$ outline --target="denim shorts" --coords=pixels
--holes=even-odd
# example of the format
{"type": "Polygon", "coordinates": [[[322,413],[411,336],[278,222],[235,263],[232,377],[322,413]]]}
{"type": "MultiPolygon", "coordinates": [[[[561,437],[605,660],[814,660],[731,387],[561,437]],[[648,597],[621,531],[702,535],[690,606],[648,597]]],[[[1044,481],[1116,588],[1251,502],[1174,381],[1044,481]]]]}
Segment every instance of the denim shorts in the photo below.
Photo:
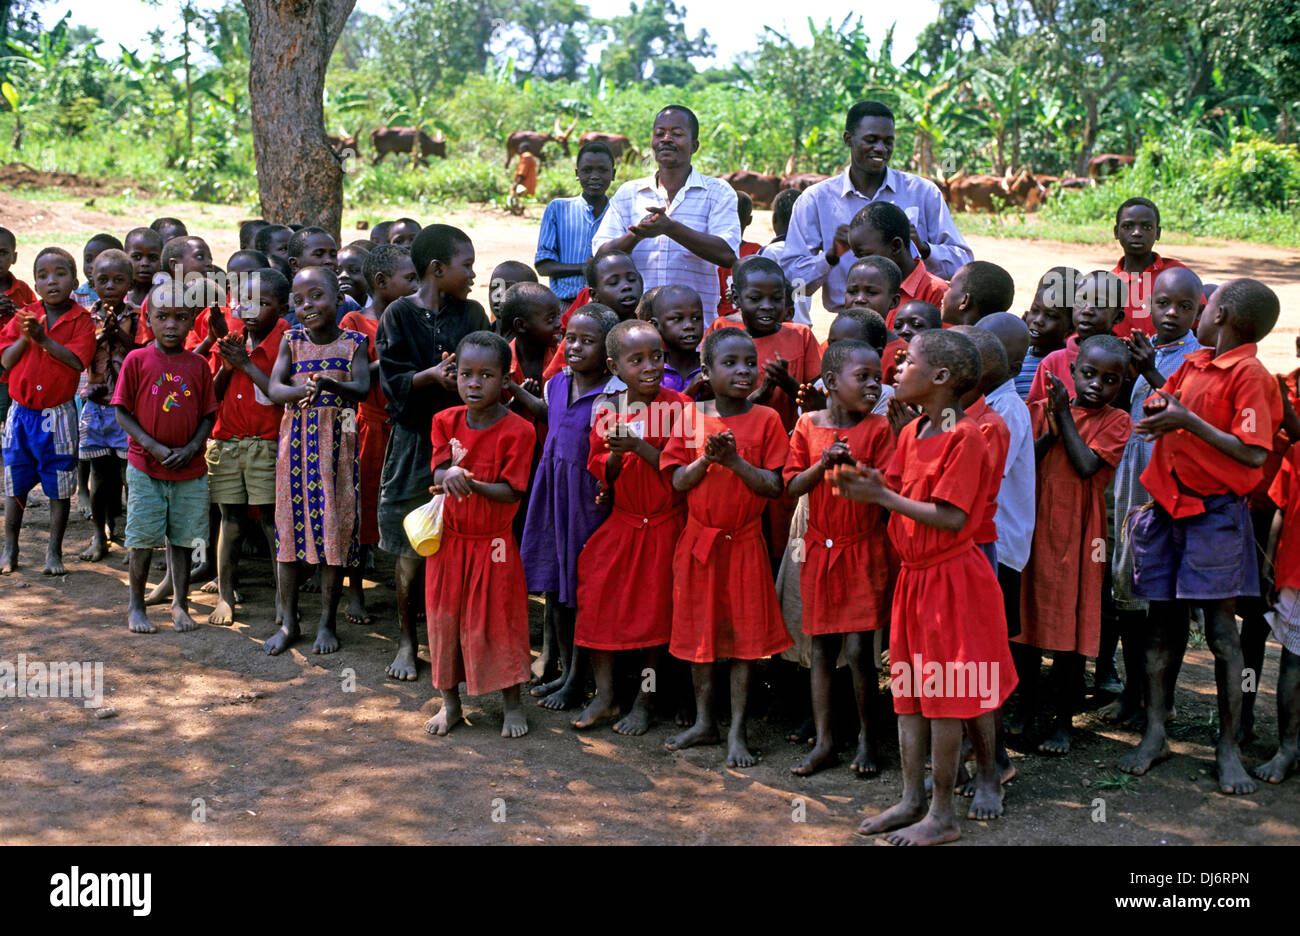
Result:
{"type": "Polygon", "coordinates": [[[1260,585],[1252,522],[1246,497],[1229,493],[1204,498],[1205,513],[1176,520],[1154,501],[1130,512],[1124,523],[1125,535],[1131,538],[1133,553],[1133,597],[1152,601],[1190,600],[1207,601],[1243,596],[1259,597],[1260,585]]]}

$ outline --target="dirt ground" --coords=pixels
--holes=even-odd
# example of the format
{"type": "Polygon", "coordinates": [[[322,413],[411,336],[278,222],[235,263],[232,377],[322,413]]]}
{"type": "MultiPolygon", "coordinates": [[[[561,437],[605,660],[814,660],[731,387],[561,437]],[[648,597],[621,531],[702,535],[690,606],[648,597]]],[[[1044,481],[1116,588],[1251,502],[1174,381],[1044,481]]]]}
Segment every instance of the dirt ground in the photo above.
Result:
{"type": "MultiPolygon", "coordinates": [[[[267,560],[246,558],[236,624],[179,635],[164,627],[165,609],[152,609],[158,635],[129,635],[125,627],[126,577],[120,548],[94,566],[74,559],[89,540],[88,525],[74,508],[65,550],[71,573],[56,580],[39,574],[49,508],[37,495],[28,510],[20,572],[0,578],[0,661],[104,661],[104,703],[118,714],[101,721],[78,700],[0,699],[0,844],[708,843],[854,843],[857,822],[896,801],[901,786],[896,747],[887,739],[881,777],[859,781],[843,765],[806,779],[788,773],[803,748],[783,738],[789,715],[756,721],[750,739],[764,759],[751,771],[725,770],[720,747],[665,752],[671,721],[661,721],[641,738],[622,738],[605,727],[581,734],[568,728],[569,715],[530,708],[530,735],[510,742],[499,737],[500,706],[497,698],[470,699],[470,723],[442,740],[424,735],[420,724],[438,708],[426,667],[417,683],[396,683],[383,675],[397,643],[387,566],[366,586],[375,625],[341,625],[342,651],[327,658],[310,654],[311,634],[282,657],[266,657],[260,644],[274,632],[267,560]]],[[[1128,778],[1112,768],[1137,735],[1102,723],[1090,706],[1076,720],[1075,750],[1060,760],[1013,750],[1018,776],[1007,787],[1007,817],[991,822],[963,821],[964,844],[1295,844],[1300,842],[1300,779],[1234,799],[1217,793],[1213,761],[1213,659],[1203,646],[1192,647],[1179,686],[1173,757],[1142,778],[1128,778]]],[[[163,213],[181,216],[210,242],[219,260],[233,251],[240,209],[140,201],[129,215],[108,215],[74,201],[38,203],[0,193],[0,222],[18,233],[21,272],[40,246],[54,241],[79,255],[86,236],[100,229],[118,232],[163,213]]],[[[1284,320],[1264,345],[1270,367],[1291,369],[1300,317],[1300,251],[1241,245],[1198,245],[1170,250],[1214,282],[1250,271],[1283,294],[1284,320]]],[[[1113,264],[1112,247],[971,238],[977,255],[1007,265],[1021,287],[1018,306],[1042,269],[1064,261],[1086,269],[1113,264]]],[[[538,210],[524,220],[480,209],[439,218],[466,226],[479,250],[477,295],[485,304],[488,273],[501,258],[530,257],[538,210]]],[[[1271,643],[1258,702],[1260,739],[1244,748],[1248,768],[1271,756],[1276,738],[1277,645],[1271,643]]],[[[216,597],[195,592],[192,609],[201,623],[216,597]]],[[[303,621],[315,621],[317,598],[304,597],[303,621]]],[[[767,239],[762,212],[749,237],[767,239]]]]}

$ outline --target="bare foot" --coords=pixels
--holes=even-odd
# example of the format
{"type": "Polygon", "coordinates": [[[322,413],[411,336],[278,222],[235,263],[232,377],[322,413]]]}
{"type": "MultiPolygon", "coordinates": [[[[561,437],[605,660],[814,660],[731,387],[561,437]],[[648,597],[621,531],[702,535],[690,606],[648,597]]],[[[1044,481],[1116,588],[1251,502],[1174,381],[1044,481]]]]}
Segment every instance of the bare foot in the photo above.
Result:
{"type": "Polygon", "coordinates": [[[173,589],[170,576],[168,576],[146,595],[145,602],[146,607],[160,605],[169,602],[172,597],[173,589]]]}
{"type": "MultiPolygon", "coordinates": [[[[959,793],[966,798],[971,798],[975,796],[977,791],[977,780],[973,778],[957,788],[959,793]]],[[[1000,777],[1000,784],[1004,785],[1014,779],[1017,773],[1015,767],[1008,764],[1003,770],[1000,777]]]]}
{"type": "Polygon", "coordinates": [[[792,773],[799,776],[810,776],[820,770],[839,762],[831,744],[816,744],[811,751],[798,763],[790,768],[792,773]]]}
{"type": "Polygon", "coordinates": [[[684,731],[668,737],[665,741],[665,748],[671,751],[679,750],[698,745],[712,745],[720,743],[720,737],[715,726],[698,721],[697,723],[684,731]]]}
{"type": "Polygon", "coordinates": [[[344,610],[344,616],[351,623],[366,626],[371,626],[373,622],[365,607],[363,597],[349,590],[347,601],[344,610]]]}
{"type": "Polygon", "coordinates": [[[1042,741],[1037,748],[1038,753],[1052,755],[1064,755],[1069,753],[1071,745],[1071,737],[1069,729],[1061,727],[1057,729],[1052,735],[1042,741]]]}
{"type": "Polygon", "coordinates": [[[80,553],[78,558],[83,561],[90,562],[98,562],[108,555],[109,549],[107,541],[101,536],[94,536],[87,548],[80,553]]]}
{"type": "Polygon", "coordinates": [[[760,757],[751,751],[743,740],[735,737],[728,737],[728,751],[725,766],[733,768],[749,768],[758,764],[760,757]]]}
{"type": "Polygon", "coordinates": [[[787,740],[798,743],[813,742],[816,740],[816,729],[814,719],[810,716],[786,734],[787,740]]]}
{"type": "Polygon", "coordinates": [[[338,651],[340,647],[340,643],[333,625],[320,624],[312,649],[313,654],[329,654],[338,651]]]}
{"type": "Polygon", "coordinates": [[[1171,756],[1171,751],[1165,735],[1162,731],[1144,735],[1137,748],[1120,758],[1116,765],[1121,771],[1137,776],[1145,774],[1154,764],[1171,756]]]}
{"type": "Polygon", "coordinates": [[[270,655],[278,655],[290,646],[300,635],[300,630],[296,622],[282,624],[277,632],[265,641],[264,646],[265,652],[270,655]]]}
{"type": "Polygon", "coordinates": [[[565,688],[562,688],[544,697],[538,701],[538,706],[553,711],[565,710],[575,707],[585,701],[585,691],[572,684],[565,688]]]}
{"type": "Polygon", "coordinates": [[[53,552],[48,552],[45,565],[41,573],[45,575],[59,576],[66,575],[67,571],[61,555],[53,552]]]}
{"type": "Polygon", "coordinates": [[[1008,714],[1004,716],[1003,728],[1004,732],[1007,736],[1017,737],[1023,734],[1025,730],[1025,719],[1021,713],[1017,712],[1013,714],[1008,714]]]}
{"type": "Polygon", "coordinates": [[[955,841],[961,837],[960,829],[955,822],[943,823],[931,815],[927,816],[915,824],[897,830],[885,836],[885,840],[895,845],[932,845],[955,841]]]}
{"type": "Polygon", "coordinates": [[[210,614],[208,620],[208,624],[213,625],[229,625],[233,623],[233,607],[223,599],[220,599],[210,614]]]}
{"type": "Polygon", "coordinates": [[[418,662],[414,649],[410,647],[399,647],[397,654],[386,670],[386,675],[397,680],[408,681],[413,681],[417,679],[418,671],[418,662]]]}
{"type": "Polygon", "coordinates": [[[570,721],[573,728],[581,730],[589,729],[603,722],[617,719],[621,713],[621,709],[614,702],[608,702],[598,693],[576,717],[570,721]]]}
{"type": "Polygon", "coordinates": [[[1135,710],[1127,705],[1123,696],[1119,696],[1097,710],[1102,720],[1108,723],[1122,723],[1131,718],[1135,710]]]}
{"type": "Polygon", "coordinates": [[[206,594],[219,594],[219,586],[217,580],[214,579],[205,583],[200,587],[199,592],[206,594]]]}
{"type": "Polygon", "coordinates": [[[146,613],[142,608],[128,611],[128,627],[130,632],[137,633],[156,633],[157,629],[148,619],[146,613]]]}
{"type": "Polygon", "coordinates": [[[546,682],[536,684],[529,689],[529,694],[535,698],[543,698],[561,689],[565,683],[565,678],[563,674],[559,674],[556,678],[546,682]]]}
{"type": "Polygon", "coordinates": [[[674,717],[674,723],[679,727],[688,728],[695,724],[695,711],[693,703],[683,703],[683,705],[676,710],[674,717]]]}
{"type": "Polygon", "coordinates": [[[1279,784],[1287,777],[1297,764],[1297,749],[1280,747],[1275,756],[1269,761],[1256,768],[1255,775],[1259,778],[1273,784],[1279,784]]]}
{"type": "Polygon", "coordinates": [[[197,629],[198,625],[186,610],[173,606],[172,611],[173,627],[178,632],[187,632],[197,629]]]}
{"type": "Polygon", "coordinates": [[[1245,769],[1241,761],[1239,749],[1235,743],[1219,743],[1216,755],[1221,792],[1228,794],[1249,794],[1256,791],[1257,785],[1245,769]]]}
{"type": "Polygon", "coordinates": [[[319,568],[315,574],[307,578],[300,584],[299,589],[300,593],[319,593],[321,589],[319,578],[319,568]]]}
{"type": "Polygon", "coordinates": [[[442,709],[434,716],[425,722],[424,729],[430,734],[438,736],[445,736],[458,724],[463,721],[463,712],[460,704],[448,704],[445,700],[442,709]]]}
{"type": "Polygon", "coordinates": [[[912,804],[901,802],[876,816],[864,820],[857,830],[857,834],[867,836],[899,829],[914,824],[926,814],[926,806],[923,800],[918,803],[912,804]]]}
{"type": "Polygon", "coordinates": [[[627,736],[638,736],[644,734],[650,726],[652,721],[651,711],[648,706],[635,705],[631,712],[613,725],[613,732],[627,736]]]}
{"type": "Polygon", "coordinates": [[[509,738],[517,738],[527,734],[529,730],[525,713],[521,708],[506,711],[504,715],[503,727],[501,733],[502,737],[509,738]]]}
{"type": "Polygon", "coordinates": [[[1001,783],[985,784],[977,777],[974,782],[974,791],[972,801],[967,814],[967,818],[981,820],[997,819],[1003,815],[1003,795],[1001,783]]]}
{"type": "Polygon", "coordinates": [[[875,746],[869,739],[860,738],[857,753],[849,768],[861,777],[872,777],[879,774],[879,768],[875,746]]]}
{"type": "Polygon", "coordinates": [[[18,552],[16,548],[11,550],[7,548],[0,554],[0,574],[8,574],[17,570],[18,566],[18,552]]]}

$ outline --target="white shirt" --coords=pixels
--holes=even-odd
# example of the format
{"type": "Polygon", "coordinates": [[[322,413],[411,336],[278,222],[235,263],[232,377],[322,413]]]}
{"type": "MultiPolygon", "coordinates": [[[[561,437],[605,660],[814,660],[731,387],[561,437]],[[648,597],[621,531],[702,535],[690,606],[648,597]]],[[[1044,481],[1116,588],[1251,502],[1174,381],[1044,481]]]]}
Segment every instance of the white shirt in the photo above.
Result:
{"type": "MultiPolygon", "coordinates": [[[[723,180],[703,175],[693,167],[687,180],[670,203],[665,189],[658,184],[657,174],[624,183],[614,195],[592,239],[593,256],[605,244],[623,236],[648,213],[650,207],[666,208],[667,215],[688,228],[721,238],[734,252],[739,249],[741,234],[735,190],[723,180]]],[[[702,297],[706,329],[716,317],[720,295],[717,265],[696,255],[666,235],[641,240],[631,251],[632,259],[641,275],[645,289],[668,284],[688,285],[702,297]]]]}
{"type": "Polygon", "coordinates": [[[1036,458],[1029,410],[1016,391],[1014,378],[986,394],[986,402],[1005,422],[1011,434],[1002,482],[998,493],[995,517],[998,562],[1017,571],[1022,571],[1029,558],[1035,523],[1036,507],[1035,490],[1036,458]]]}
{"type": "MultiPolygon", "coordinates": [[[[794,303],[795,309],[793,321],[797,323],[812,327],[811,312],[812,299],[806,289],[798,288],[794,290],[794,303]]],[[[758,251],[758,255],[768,258],[783,266],[782,259],[787,251],[786,240],[773,241],[763,247],[758,251]]]]}
{"type": "MultiPolygon", "coordinates": [[[[874,201],[891,202],[903,210],[923,241],[930,243],[931,251],[924,266],[936,275],[949,280],[959,267],[973,260],[973,252],[958,232],[937,185],[922,177],[887,167],[884,180],[872,198],[854,189],[848,170],[809,187],[794,203],[782,265],[787,279],[797,288],[802,284],[807,293],[822,287],[822,301],[827,310],[837,312],[843,304],[845,280],[853,259],[845,254],[834,267],[826,262],[824,251],[832,247],[837,226],[848,224],[862,208],[874,201]]],[[[910,244],[913,254],[917,256],[916,245],[910,244]]]]}

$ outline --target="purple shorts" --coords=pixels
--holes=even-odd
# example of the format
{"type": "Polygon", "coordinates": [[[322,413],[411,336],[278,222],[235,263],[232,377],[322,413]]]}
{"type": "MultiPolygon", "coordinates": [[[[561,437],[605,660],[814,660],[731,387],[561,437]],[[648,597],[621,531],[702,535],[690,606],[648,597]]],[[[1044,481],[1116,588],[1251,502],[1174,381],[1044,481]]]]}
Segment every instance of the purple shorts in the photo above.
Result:
{"type": "Polygon", "coordinates": [[[1126,535],[1131,538],[1133,551],[1133,596],[1151,601],[1192,600],[1201,601],[1260,595],[1260,584],[1250,511],[1245,497],[1230,493],[1204,498],[1205,513],[1177,520],[1155,502],[1130,513],[1124,523],[1126,535]]]}

